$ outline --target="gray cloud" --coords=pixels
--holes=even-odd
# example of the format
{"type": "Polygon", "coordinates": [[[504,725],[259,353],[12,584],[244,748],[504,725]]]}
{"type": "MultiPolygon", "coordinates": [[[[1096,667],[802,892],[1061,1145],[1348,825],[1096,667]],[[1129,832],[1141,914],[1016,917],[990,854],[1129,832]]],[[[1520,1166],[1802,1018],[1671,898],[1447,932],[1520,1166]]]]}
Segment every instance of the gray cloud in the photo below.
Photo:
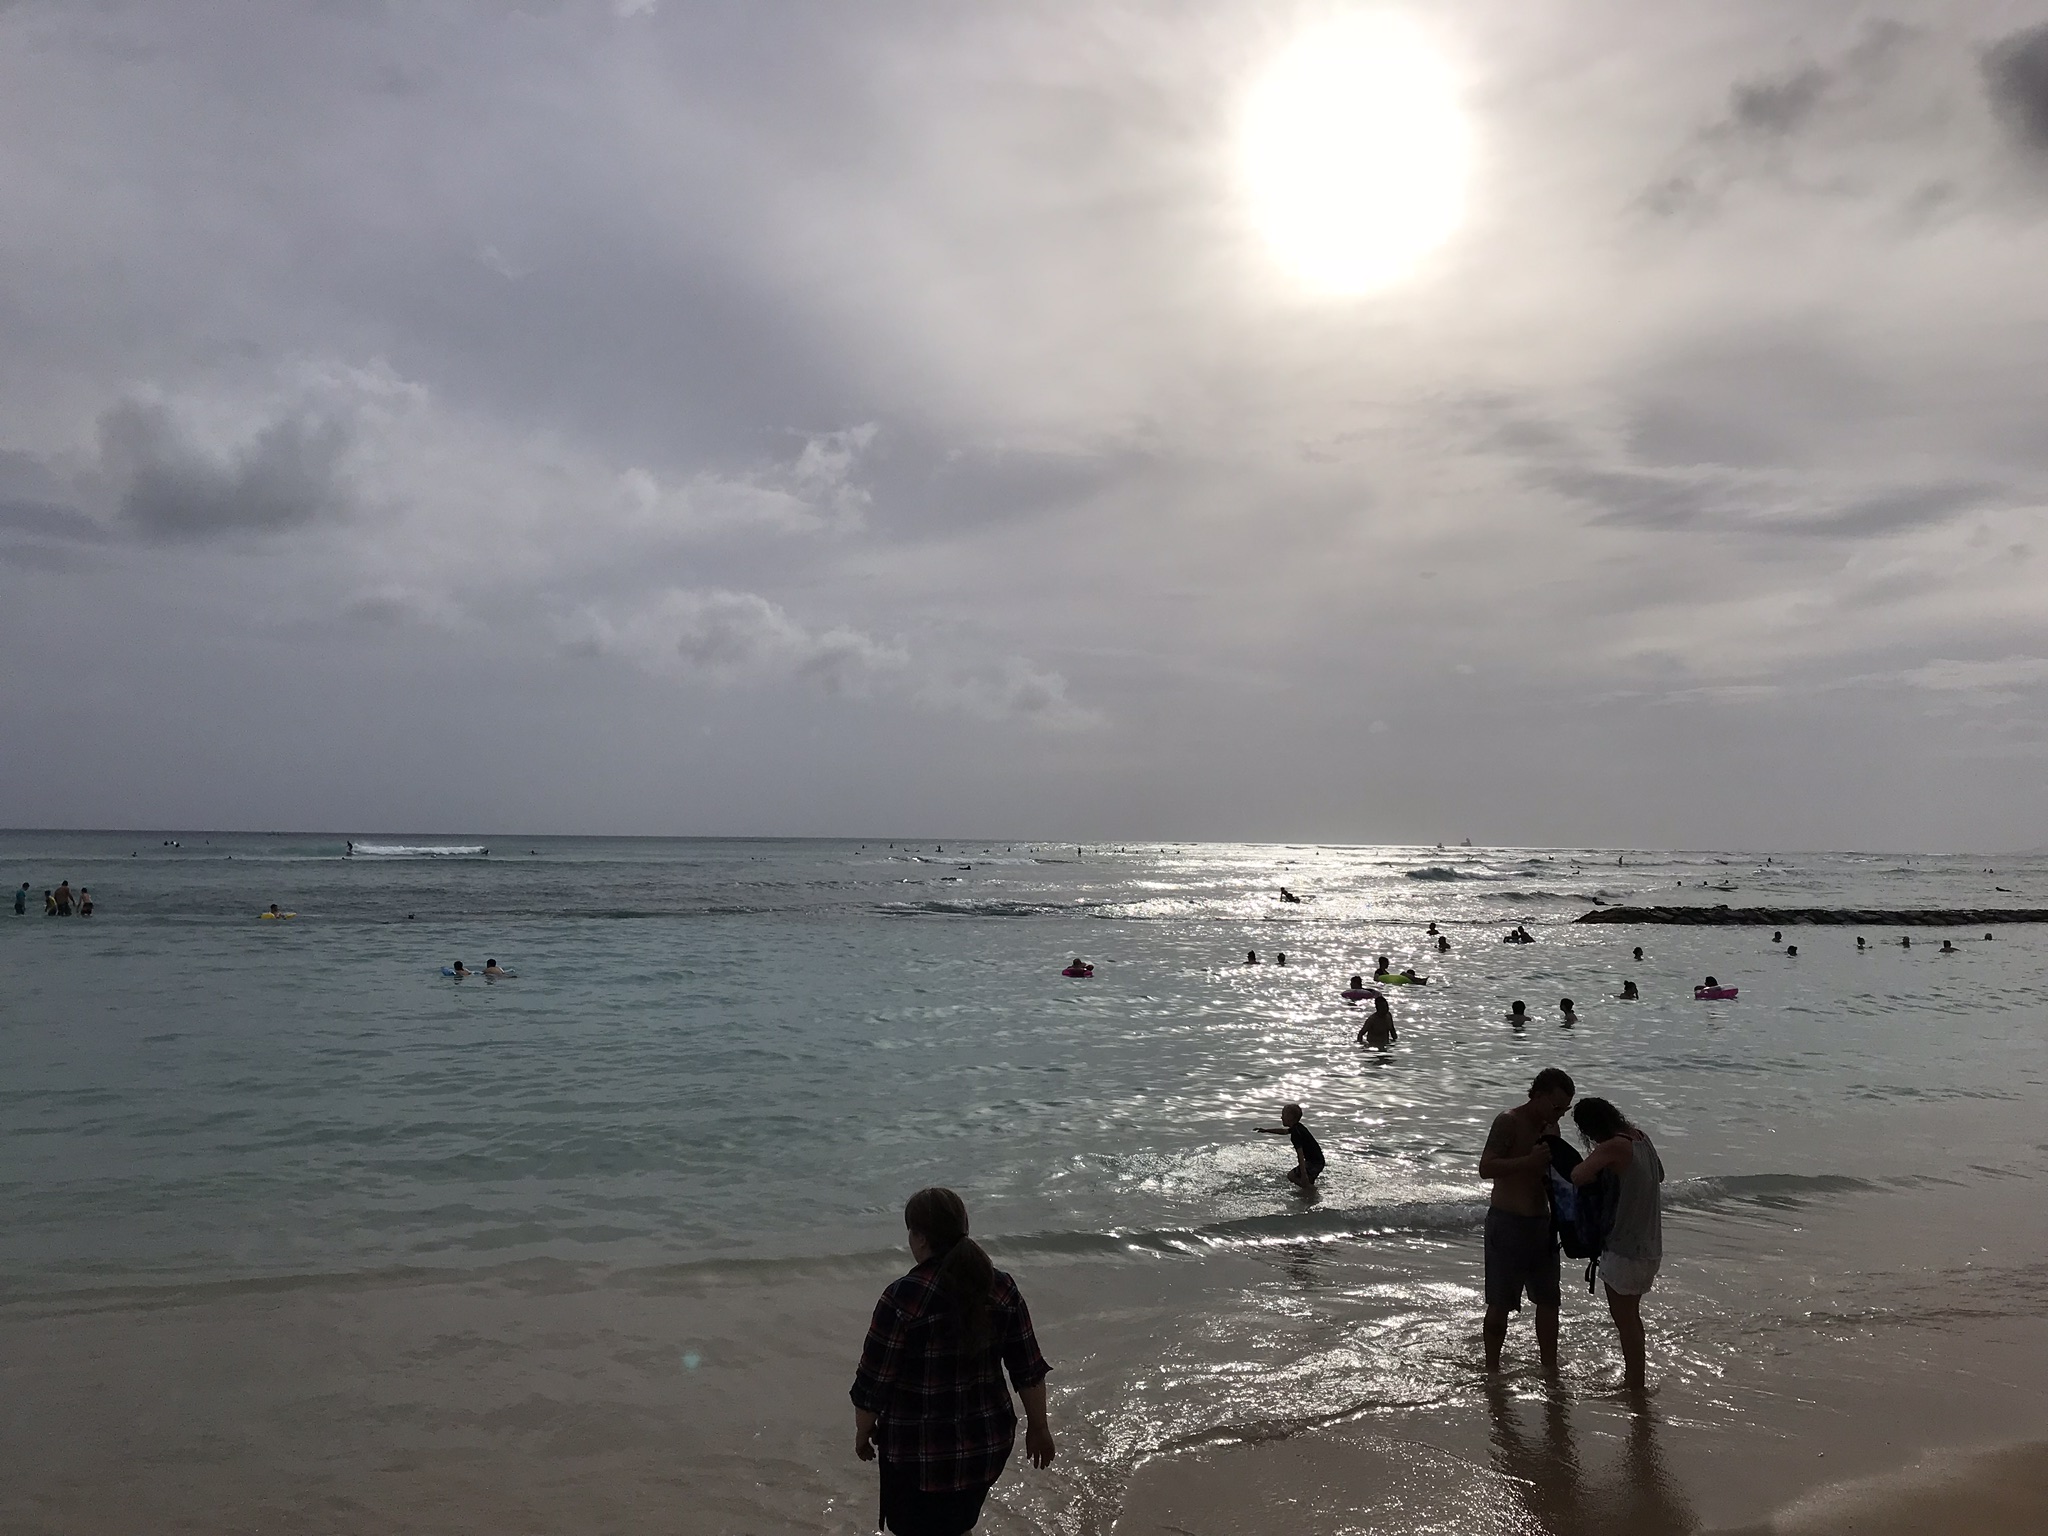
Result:
{"type": "Polygon", "coordinates": [[[1890,488],[1852,499],[1843,506],[1820,513],[1775,518],[1770,526],[1779,531],[1845,537],[1881,535],[1941,524],[1995,501],[2005,494],[2000,486],[1978,481],[1950,481],[1890,488]]]}
{"type": "Polygon", "coordinates": [[[1604,469],[1581,467],[1543,470],[1535,476],[1538,482],[1566,496],[1605,509],[1593,520],[1601,526],[1669,531],[1695,527],[1723,510],[1725,500],[1718,486],[1702,478],[1630,469],[1604,469]]]}
{"type": "Polygon", "coordinates": [[[119,486],[119,512],[124,522],[145,536],[184,540],[240,532],[280,532],[346,513],[351,503],[340,463],[350,440],[346,425],[332,418],[288,416],[265,425],[244,442],[226,449],[211,449],[196,441],[162,403],[130,400],[109,409],[100,420],[101,453],[107,468],[119,486]]]}
{"type": "Polygon", "coordinates": [[[1731,90],[1729,120],[1738,130],[1780,136],[1800,128],[1817,109],[1830,81],[1829,72],[1814,64],[1810,64],[1778,76],[1738,82],[1731,90]]]}
{"type": "Polygon", "coordinates": [[[104,526],[73,507],[50,503],[0,499],[0,529],[74,543],[104,543],[111,537],[104,526]]]}
{"type": "Polygon", "coordinates": [[[666,616],[675,631],[674,652],[687,669],[724,680],[764,672],[784,672],[816,684],[829,693],[843,693],[862,686],[873,674],[901,667],[902,653],[846,626],[812,632],[792,619],[779,606],[754,593],[714,592],[673,594],[666,616]]]}
{"type": "Polygon", "coordinates": [[[1940,525],[2011,496],[2005,488],[1983,481],[1957,480],[1898,486],[1846,496],[1837,504],[1815,509],[1790,500],[1784,488],[1754,477],[1734,476],[1709,469],[1656,470],[1584,467],[1547,467],[1534,472],[1535,481],[1564,495],[1602,509],[1593,521],[1596,526],[1625,529],[1869,539],[1940,525]]]}
{"type": "Polygon", "coordinates": [[[1992,101],[2022,144],[2031,151],[2048,154],[2048,22],[2010,35],[1987,50],[1982,64],[1992,101]]]}

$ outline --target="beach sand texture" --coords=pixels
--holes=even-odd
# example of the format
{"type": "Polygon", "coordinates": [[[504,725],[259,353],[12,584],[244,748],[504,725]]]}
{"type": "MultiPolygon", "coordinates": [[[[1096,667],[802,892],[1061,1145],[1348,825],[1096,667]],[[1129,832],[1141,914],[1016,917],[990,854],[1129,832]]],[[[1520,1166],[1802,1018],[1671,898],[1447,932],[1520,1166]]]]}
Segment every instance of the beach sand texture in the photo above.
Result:
{"type": "MultiPolygon", "coordinates": [[[[0,833],[0,860],[105,892],[92,922],[0,922],[10,1068],[0,1090],[0,1528],[12,1532],[847,1532],[873,1528],[873,1472],[853,1460],[846,1385],[873,1297],[901,1269],[899,1202],[922,1182],[951,1182],[1030,1301],[1053,1376],[1060,1462],[1006,1472],[981,1528],[991,1532],[1600,1532],[2035,1533],[2048,1528],[2048,1156],[2043,931],[1970,936],[1961,957],[1806,932],[1792,961],[1764,933],[1571,926],[1591,898],[1662,900],[1704,878],[1777,906],[1971,902],[1992,861],[1763,856],[1201,847],[1118,852],[1032,846],[535,842],[525,864],[351,863],[325,841],[185,835],[175,856],[145,839],[0,833]],[[1500,1384],[1477,1371],[1480,1188],[1471,1171],[1487,1120],[1553,1061],[1644,1121],[1668,1165],[1665,1272],[1650,1300],[1652,1393],[1621,1397],[1611,1326],[1568,1267],[1562,1379],[1545,1384],[1519,1319],[1500,1384]],[[1381,951],[1439,978],[1398,998],[1400,1045],[1365,1051],[1335,988],[1381,951]],[[1301,1100],[1332,1164],[1313,1202],[1284,1186],[1285,1149],[1251,1133],[1286,1097],[1301,1100]],[[449,982],[438,967],[494,954],[521,971],[517,983],[449,982]],[[1738,1004],[1694,1004],[1688,989],[1709,970],[1743,989],[1738,1004]],[[1250,946],[1290,953],[1287,969],[1237,965],[1250,946]],[[272,899],[302,914],[286,931],[253,918],[272,899]],[[1056,975],[1075,953],[1098,962],[1090,983],[1056,975]],[[1538,945],[1494,943],[1511,920],[1530,924],[1538,945]],[[1429,919],[1454,937],[1449,957],[1424,949],[1429,919]],[[1499,1015],[1518,996],[1537,1021],[1516,1032],[1499,1015]]],[[[1998,861],[1996,883],[2048,900],[2048,863],[1998,861]]]]}

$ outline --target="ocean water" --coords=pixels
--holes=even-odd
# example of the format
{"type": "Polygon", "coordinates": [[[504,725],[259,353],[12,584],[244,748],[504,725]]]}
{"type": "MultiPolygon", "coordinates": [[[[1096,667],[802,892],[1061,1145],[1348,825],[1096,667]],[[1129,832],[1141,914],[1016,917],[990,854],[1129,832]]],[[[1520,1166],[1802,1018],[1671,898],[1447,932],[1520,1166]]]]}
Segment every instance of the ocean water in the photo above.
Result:
{"type": "MultiPolygon", "coordinates": [[[[1765,1338],[1795,1366],[1823,1344],[1905,1370],[1958,1304],[1981,1334],[2043,1313],[2047,931],[1881,931],[1787,930],[1796,958],[1764,930],[1573,925],[1594,900],[1881,906],[2048,906],[2048,859],[1758,853],[437,837],[358,832],[358,842],[489,845],[487,858],[347,857],[343,835],[0,833],[0,878],[36,893],[28,917],[0,911],[0,1322],[38,1330],[32,1365],[56,1423],[106,1409],[78,1362],[120,1355],[152,1392],[174,1382],[222,1470],[210,1496],[151,1468],[192,1465],[176,1424],[136,1430],[118,1491],[163,1515],[244,1499],[300,1510],[333,1456],[415,1451],[340,1528],[471,1528],[448,1513],[407,1527],[392,1511],[457,1485],[478,1530],[531,1520],[593,1455],[607,1461],[617,1529],[854,1530],[870,1523],[840,1424],[862,1317],[899,1260],[901,1200],[924,1183],[950,1183],[1035,1305],[1067,1450],[1051,1474],[1010,1474],[987,1528],[1106,1530],[1142,1469],[1176,1453],[1395,1415],[1433,1424],[1476,1402],[1477,1152],[1489,1120],[1554,1063],[1651,1131],[1670,1173],[1667,1278],[1656,1294],[1657,1369],[1672,1423],[1722,1445],[1755,1411],[1740,1382],[1765,1338]],[[1367,1050],[1338,989],[1382,953],[1432,979],[1392,993],[1400,1042],[1367,1050]],[[1299,1100],[1331,1163],[1314,1200],[1289,1189],[1285,1140],[1255,1133],[1299,1100]],[[192,1385],[188,1347],[259,1350],[214,1391],[192,1385]],[[96,896],[91,920],[42,918],[39,893],[62,877],[96,896]],[[682,1478],[688,1496],[641,1526],[625,1494],[682,1478]],[[490,956],[516,979],[452,981],[440,968],[490,956]],[[1735,1003],[1695,1003],[1690,988],[1709,972],[1742,990],[1735,1003]],[[1089,982],[1059,976],[1074,955],[1096,964],[1089,982]],[[1540,942],[1499,944],[1517,921],[1540,942]]],[[[46,1463],[16,1528],[89,1530],[106,1469],[80,1449],[46,1463]]],[[[1577,1302],[1566,1343],[1590,1374],[1613,1363],[1598,1310],[1577,1302]]]]}

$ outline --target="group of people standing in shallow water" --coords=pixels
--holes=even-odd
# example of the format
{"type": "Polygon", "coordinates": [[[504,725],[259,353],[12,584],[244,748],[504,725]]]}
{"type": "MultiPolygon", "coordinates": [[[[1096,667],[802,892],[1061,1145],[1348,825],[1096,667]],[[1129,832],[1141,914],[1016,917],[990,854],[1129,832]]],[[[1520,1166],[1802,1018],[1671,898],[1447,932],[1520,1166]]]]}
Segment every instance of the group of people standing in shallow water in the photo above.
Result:
{"type": "MultiPolygon", "coordinates": [[[[972,1528],[1014,1448],[1018,1420],[1010,1389],[1024,1406],[1026,1457],[1041,1469],[1057,1454],[1046,1403],[1049,1366],[1039,1348],[1021,1290],[969,1237],[965,1204],[951,1190],[931,1187],[910,1197],[903,1214],[913,1269],[885,1289],[874,1310],[851,1391],[856,1456],[880,1463],[880,1527],[899,1536],[959,1536],[972,1528]]],[[[1558,1370],[1562,1255],[1585,1260],[1589,1287],[1600,1284],[1620,1343],[1626,1389],[1642,1391],[1647,1379],[1646,1332],[1640,1307],[1661,1266],[1661,1161],[1651,1138],[1605,1098],[1578,1099],[1573,1078],[1557,1067],[1538,1072],[1525,1101],[1495,1116],[1475,1171],[1492,1186],[1483,1228],[1484,1306],[1481,1335],[1487,1371],[1500,1372],[1511,1316],[1531,1303],[1539,1358],[1546,1373],[1558,1370]],[[1559,1132],[1567,1111],[1588,1151],[1582,1156],[1559,1132]]],[[[1287,1136],[1295,1157],[1286,1179],[1304,1194],[1313,1191],[1329,1163],[1299,1104],[1290,1102],[1259,1133],[1287,1136]]],[[[1386,994],[1365,986],[1361,972],[1342,995],[1374,1005],[1356,1035],[1360,1043],[1390,1043],[1399,1037],[1386,994]]],[[[1077,956],[1064,975],[1089,976],[1094,968],[1077,956]]],[[[1577,1019],[1570,999],[1563,999],[1562,1024],[1577,1019]]],[[[1378,979],[1395,979],[1380,956],[1378,979]]],[[[1451,945],[1431,924],[1441,954],[1451,945]]],[[[1424,983],[1409,970],[1400,983],[1424,983]]],[[[1518,1001],[1511,1019],[1527,1015],[1518,1001]]]]}
{"type": "MultiPolygon", "coordinates": [[[[1013,1452],[1018,1418],[1011,1389],[1024,1408],[1026,1457],[1035,1468],[1048,1467],[1058,1452],[1047,1409],[1049,1373],[1021,1290],[970,1237],[965,1203],[950,1189],[928,1187],[911,1196],[904,1209],[905,1236],[914,1267],[884,1290],[873,1311],[851,1389],[856,1457],[879,1463],[879,1528],[904,1536],[961,1536],[977,1524],[987,1497],[1013,1452]]],[[[1576,1098],[1576,1085],[1565,1071],[1549,1066],[1536,1075],[1525,1101],[1496,1115],[1477,1164],[1478,1176],[1492,1184],[1483,1230],[1484,1310],[1481,1332],[1487,1372],[1499,1374],[1511,1317],[1526,1299],[1533,1306],[1539,1359],[1546,1374],[1559,1369],[1562,1252],[1586,1259],[1588,1282],[1602,1284],[1624,1359],[1624,1388],[1640,1393],[1647,1384],[1647,1347],[1641,1304],[1660,1270],[1662,1163],[1649,1136],[1604,1098],[1576,1098]],[[1558,1134],[1567,1110],[1589,1150],[1583,1157],[1558,1134]]],[[[1306,1193],[1328,1164],[1297,1103],[1283,1105],[1280,1124],[1257,1129],[1289,1138],[1296,1157],[1287,1179],[1306,1193]]]]}
{"type": "MultiPolygon", "coordinates": [[[[89,889],[81,887],[75,895],[67,878],[56,887],[43,891],[43,909],[46,917],[93,916],[95,903],[89,889]]],[[[23,881],[14,894],[14,914],[25,915],[28,910],[31,892],[30,882],[23,881]]]]}

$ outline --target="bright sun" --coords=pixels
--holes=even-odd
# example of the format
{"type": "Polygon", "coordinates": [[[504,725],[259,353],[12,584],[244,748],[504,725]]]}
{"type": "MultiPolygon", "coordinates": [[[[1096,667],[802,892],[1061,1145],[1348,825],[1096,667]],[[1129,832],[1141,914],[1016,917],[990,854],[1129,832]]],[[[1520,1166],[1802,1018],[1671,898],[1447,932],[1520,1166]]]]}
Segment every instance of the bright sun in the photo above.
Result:
{"type": "Polygon", "coordinates": [[[1361,294],[1398,280],[1447,239],[1462,218],[1471,140],[1445,61],[1414,28],[1392,17],[1363,13],[1334,20],[1303,34],[1275,60],[1249,96],[1240,130],[1241,166],[1256,225],[1282,264],[1308,286],[1339,294],[1361,294]]]}

